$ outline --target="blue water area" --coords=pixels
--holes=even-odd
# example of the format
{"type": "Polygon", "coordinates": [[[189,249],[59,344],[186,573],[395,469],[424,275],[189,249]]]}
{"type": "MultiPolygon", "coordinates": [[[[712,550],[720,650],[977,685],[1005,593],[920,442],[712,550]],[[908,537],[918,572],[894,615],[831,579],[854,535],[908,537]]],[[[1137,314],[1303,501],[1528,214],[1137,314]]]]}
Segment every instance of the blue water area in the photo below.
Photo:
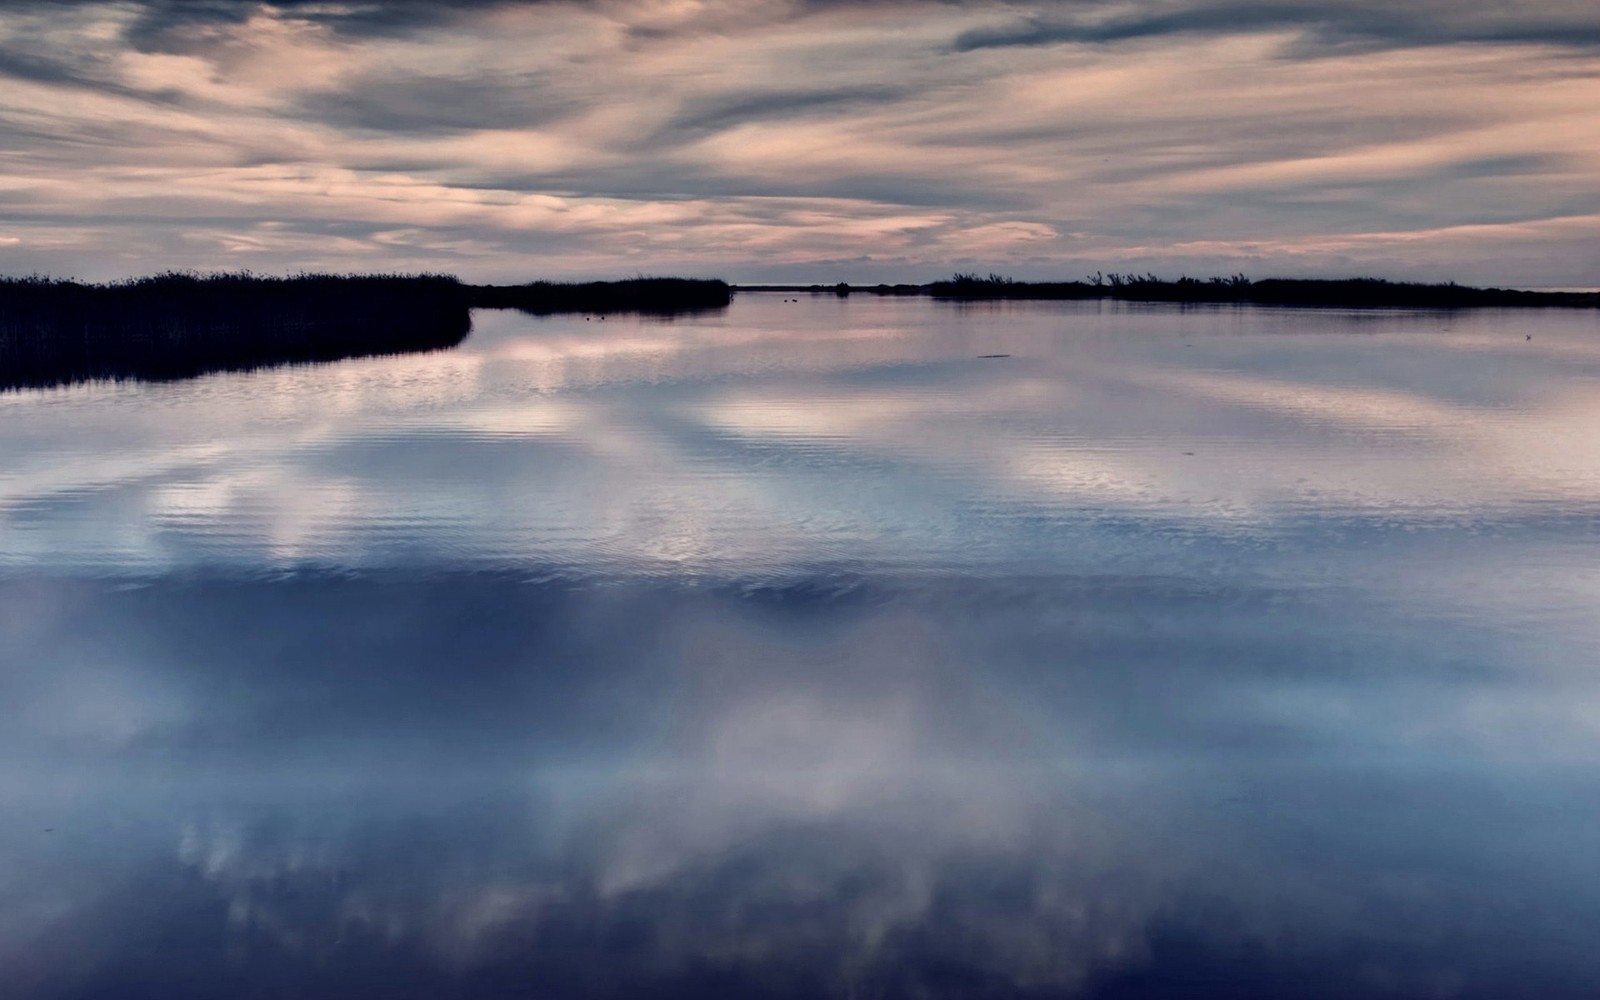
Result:
{"type": "Polygon", "coordinates": [[[726,312],[668,319],[478,313],[472,337],[453,351],[231,373],[172,383],[104,383],[0,395],[0,994],[21,999],[161,997],[1595,997],[1600,985],[1600,318],[1592,311],[1394,312],[1072,303],[946,304],[920,299],[742,294],[726,312]]]}

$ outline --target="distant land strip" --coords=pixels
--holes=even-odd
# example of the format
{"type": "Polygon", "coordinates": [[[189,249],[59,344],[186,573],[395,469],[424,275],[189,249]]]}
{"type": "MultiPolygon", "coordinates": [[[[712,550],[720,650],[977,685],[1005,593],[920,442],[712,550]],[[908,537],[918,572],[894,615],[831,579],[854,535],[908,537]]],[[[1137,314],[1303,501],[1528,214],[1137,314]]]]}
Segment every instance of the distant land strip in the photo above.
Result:
{"type": "Polygon", "coordinates": [[[492,285],[468,286],[471,305],[484,308],[509,308],[535,314],[574,312],[605,313],[677,313],[719,309],[729,306],[732,294],[731,286],[723,280],[640,277],[626,280],[571,283],[539,281],[519,285],[499,286],[492,285]]]}
{"type": "Polygon", "coordinates": [[[680,312],[727,307],[732,291],[723,281],[644,277],[614,282],[570,283],[535,282],[517,286],[471,286],[449,275],[348,275],[310,274],[288,277],[170,273],[106,285],[38,277],[0,278],[0,389],[47,386],[98,379],[172,380],[217,371],[451,348],[471,332],[471,308],[512,308],[538,314],[566,312],[680,312]]]}
{"type": "Polygon", "coordinates": [[[1472,287],[1453,283],[1435,284],[1394,282],[1377,278],[1325,279],[1250,279],[1241,275],[1225,278],[1163,280],[1153,275],[1097,274],[1084,281],[1028,282],[997,275],[956,274],[952,279],[925,284],[831,285],[739,285],[734,292],[777,292],[846,295],[923,296],[952,301],[1010,300],[1088,300],[1107,299],[1136,302],[1249,304],[1330,308],[1408,308],[1441,309],[1505,307],[1600,308],[1600,292],[1554,292],[1472,287]]]}

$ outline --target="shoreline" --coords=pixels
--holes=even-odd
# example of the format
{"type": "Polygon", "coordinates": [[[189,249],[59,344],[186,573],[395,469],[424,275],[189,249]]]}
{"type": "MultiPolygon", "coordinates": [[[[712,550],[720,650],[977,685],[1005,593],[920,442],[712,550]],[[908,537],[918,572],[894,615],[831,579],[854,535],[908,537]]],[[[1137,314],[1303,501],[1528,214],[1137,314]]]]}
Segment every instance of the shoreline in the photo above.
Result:
{"type": "Polygon", "coordinates": [[[1600,291],[1543,291],[1465,286],[1453,283],[1433,284],[1397,282],[1371,278],[1335,279],[1265,279],[1254,281],[1238,276],[1227,278],[1162,280],[1152,276],[1110,275],[1079,282],[1027,282],[992,276],[957,275],[953,279],[923,284],[829,285],[748,284],[731,286],[735,292],[848,296],[858,294],[886,297],[923,297],[946,301],[1112,301],[1183,304],[1218,304],[1328,308],[1460,309],[1473,308],[1600,308],[1600,291]]]}
{"type": "Polygon", "coordinates": [[[207,275],[169,273],[116,283],[94,284],[38,278],[0,278],[0,391],[105,379],[170,380],[219,371],[377,355],[449,349],[470,335],[473,309],[515,309],[531,315],[574,313],[690,314],[725,309],[739,292],[799,295],[918,297],[951,302],[1014,301],[1100,301],[1363,309],[1600,308],[1600,292],[1536,291],[1395,282],[1378,279],[1249,279],[1242,277],[1165,281],[1150,275],[1096,275],[1084,282],[1022,282],[999,276],[956,275],[950,280],[922,284],[734,285],[715,279],[640,277],[615,281],[472,285],[447,274],[256,276],[248,273],[207,275]]]}

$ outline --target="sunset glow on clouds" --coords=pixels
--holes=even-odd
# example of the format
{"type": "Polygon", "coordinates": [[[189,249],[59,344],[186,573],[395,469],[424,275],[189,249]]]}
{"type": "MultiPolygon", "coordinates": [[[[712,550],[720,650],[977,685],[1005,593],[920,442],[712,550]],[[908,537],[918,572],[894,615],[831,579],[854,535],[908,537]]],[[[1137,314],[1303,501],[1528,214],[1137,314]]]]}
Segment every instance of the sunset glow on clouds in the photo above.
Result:
{"type": "Polygon", "coordinates": [[[1600,8],[1587,0],[1535,0],[1531,3],[1177,0],[992,4],[678,0],[600,0],[584,3],[49,2],[25,0],[0,6],[0,270],[108,278],[174,267],[449,271],[477,281],[651,273],[713,274],[735,280],[927,280],[960,268],[1069,279],[1097,269],[1449,278],[1530,286],[1600,285],[1600,8]]]}

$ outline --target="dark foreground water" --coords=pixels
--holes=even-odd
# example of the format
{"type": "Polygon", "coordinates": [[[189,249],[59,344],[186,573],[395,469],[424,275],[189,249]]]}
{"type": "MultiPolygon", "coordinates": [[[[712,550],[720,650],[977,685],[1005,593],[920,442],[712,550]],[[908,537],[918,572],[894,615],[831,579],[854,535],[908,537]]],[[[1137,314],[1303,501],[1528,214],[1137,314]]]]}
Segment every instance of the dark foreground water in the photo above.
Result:
{"type": "Polygon", "coordinates": [[[1424,314],[1034,304],[964,307],[916,301],[743,295],[726,314],[671,322],[486,315],[459,351],[143,384],[0,394],[0,994],[8,998],[393,997],[1589,997],[1600,993],[1600,324],[1595,312],[1424,314]]]}

